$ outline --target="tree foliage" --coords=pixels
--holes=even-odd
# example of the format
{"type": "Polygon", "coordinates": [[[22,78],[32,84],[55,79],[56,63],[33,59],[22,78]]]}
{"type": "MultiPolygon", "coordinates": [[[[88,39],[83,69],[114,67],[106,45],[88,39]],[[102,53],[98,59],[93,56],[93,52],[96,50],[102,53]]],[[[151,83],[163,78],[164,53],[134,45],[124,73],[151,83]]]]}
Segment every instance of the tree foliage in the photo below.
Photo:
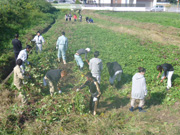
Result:
{"type": "Polygon", "coordinates": [[[22,31],[35,25],[38,23],[42,23],[44,20],[44,23],[46,19],[51,17],[50,13],[52,13],[55,9],[51,6],[52,5],[44,0],[0,0],[0,28],[2,32],[0,34],[0,42],[1,46],[0,47],[1,49],[5,47],[2,44],[8,40],[11,39],[14,34],[14,33],[22,31]]]}

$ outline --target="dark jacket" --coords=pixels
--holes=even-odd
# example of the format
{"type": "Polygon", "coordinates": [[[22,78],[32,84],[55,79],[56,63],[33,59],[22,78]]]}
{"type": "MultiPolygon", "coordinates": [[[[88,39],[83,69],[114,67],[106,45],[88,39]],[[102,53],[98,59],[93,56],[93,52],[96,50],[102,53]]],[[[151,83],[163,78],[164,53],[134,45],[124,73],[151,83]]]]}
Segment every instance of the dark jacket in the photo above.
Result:
{"type": "Polygon", "coordinates": [[[112,78],[115,73],[116,72],[123,69],[122,68],[117,62],[111,62],[113,63],[108,63],[107,65],[110,76],[111,76],[112,78]]]}
{"type": "Polygon", "coordinates": [[[50,80],[55,84],[59,83],[58,82],[61,77],[61,70],[60,69],[56,69],[54,70],[50,70],[46,73],[46,77],[50,80]]]}
{"type": "Polygon", "coordinates": [[[14,52],[17,53],[21,51],[22,50],[22,46],[21,41],[17,39],[13,39],[12,41],[14,52]]]}

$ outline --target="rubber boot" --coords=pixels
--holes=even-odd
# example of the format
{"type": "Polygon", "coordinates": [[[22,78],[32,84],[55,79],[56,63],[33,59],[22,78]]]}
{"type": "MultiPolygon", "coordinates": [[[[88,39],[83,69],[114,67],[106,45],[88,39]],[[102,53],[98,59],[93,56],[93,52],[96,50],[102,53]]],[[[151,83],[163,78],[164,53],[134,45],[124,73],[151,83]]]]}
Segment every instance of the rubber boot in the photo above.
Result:
{"type": "Polygon", "coordinates": [[[147,112],[141,108],[143,107],[138,107],[140,113],[141,112],[147,112]]]}
{"type": "Polygon", "coordinates": [[[129,111],[133,112],[133,108],[135,107],[131,107],[130,109],[129,107],[129,111]]]}

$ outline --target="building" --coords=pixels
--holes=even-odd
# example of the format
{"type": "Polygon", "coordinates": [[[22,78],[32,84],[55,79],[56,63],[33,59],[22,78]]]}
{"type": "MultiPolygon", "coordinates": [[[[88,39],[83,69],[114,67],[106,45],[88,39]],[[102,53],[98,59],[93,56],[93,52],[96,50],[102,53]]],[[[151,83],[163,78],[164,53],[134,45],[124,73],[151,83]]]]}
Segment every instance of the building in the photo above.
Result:
{"type": "Polygon", "coordinates": [[[157,1],[158,0],[88,0],[87,3],[94,3],[104,5],[116,6],[116,5],[120,7],[152,7],[156,5],[157,1]]]}

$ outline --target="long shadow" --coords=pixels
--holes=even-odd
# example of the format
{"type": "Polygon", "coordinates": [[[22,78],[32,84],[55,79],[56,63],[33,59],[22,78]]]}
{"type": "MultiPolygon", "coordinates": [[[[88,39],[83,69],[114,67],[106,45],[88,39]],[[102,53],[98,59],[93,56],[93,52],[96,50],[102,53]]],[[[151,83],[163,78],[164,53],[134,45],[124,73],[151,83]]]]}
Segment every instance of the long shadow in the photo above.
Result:
{"type": "Polygon", "coordinates": [[[153,93],[150,95],[150,99],[146,100],[146,102],[147,108],[151,107],[153,104],[153,106],[162,104],[163,101],[166,96],[167,92],[165,91],[161,92],[157,92],[153,93]]]}
{"type": "Polygon", "coordinates": [[[112,97],[105,99],[107,100],[101,101],[100,101],[98,109],[99,108],[102,109],[100,108],[105,108],[105,111],[115,109],[117,109],[121,107],[125,106],[129,103],[130,99],[127,97],[120,98],[118,96],[112,97]]]}

